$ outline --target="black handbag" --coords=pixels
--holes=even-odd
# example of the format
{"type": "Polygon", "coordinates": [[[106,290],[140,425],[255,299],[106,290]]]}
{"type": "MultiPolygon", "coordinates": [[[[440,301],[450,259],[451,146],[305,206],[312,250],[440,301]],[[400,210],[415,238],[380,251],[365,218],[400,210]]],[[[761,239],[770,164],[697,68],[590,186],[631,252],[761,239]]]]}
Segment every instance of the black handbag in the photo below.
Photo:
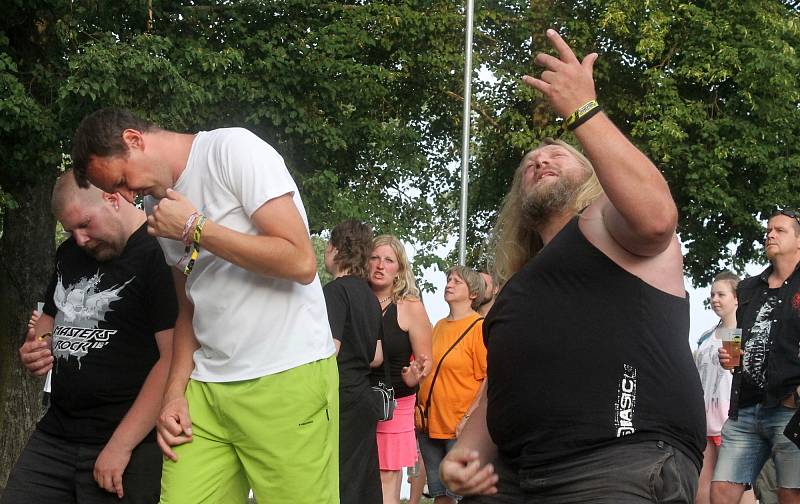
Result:
{"type": "MultiPolygon", "coordinates": [[[[388,362],[388,357],[383,347],[383,357],[384,379],[379,380],[377,384],[371,387],[373,394],[377,397],[378,411],[378,421],[383,422],[391,420],[397,404],[395,396],[395,392],[392,385],[388,362]]],[[[381,337],[381,341],[383,341],[383,329],[382,322],[380,331],[381,337]]]]}

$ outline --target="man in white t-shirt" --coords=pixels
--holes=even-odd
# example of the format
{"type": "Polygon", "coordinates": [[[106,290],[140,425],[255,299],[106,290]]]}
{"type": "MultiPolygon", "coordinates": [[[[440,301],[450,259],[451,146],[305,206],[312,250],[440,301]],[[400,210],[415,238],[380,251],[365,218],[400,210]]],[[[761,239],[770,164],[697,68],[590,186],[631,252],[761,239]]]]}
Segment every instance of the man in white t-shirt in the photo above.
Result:
{"type": "Polygon", "coordinates": [[[73,150],[74,171],[80,184],[88,180],[107,191],[118,192],[131,201],[138,195],[147,196],[148,232],[157,236],[173,272],[179,305],[172,364],[158,426],[158,441],[168,459],[163,469],[161,502],[242,502],[251,487],[260,502],[338,502],[338,378],[332,340],[304,208],[296,186],[278,152],[246,129],[233,128],[188,134],[167,131],[122,109],[102,109],[84,118],[76,132],[73,150]]]}

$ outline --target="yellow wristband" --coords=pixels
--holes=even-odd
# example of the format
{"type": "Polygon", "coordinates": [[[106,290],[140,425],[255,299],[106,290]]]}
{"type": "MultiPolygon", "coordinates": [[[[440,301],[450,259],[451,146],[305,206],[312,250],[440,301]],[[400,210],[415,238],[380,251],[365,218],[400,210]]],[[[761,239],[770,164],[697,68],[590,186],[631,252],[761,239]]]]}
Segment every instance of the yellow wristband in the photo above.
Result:
{"type": "Polygon", "coordinates": [[[580,107],[563,121],[562,128],[564,130],[573,130],[601,110],[599,103],[595,100],[590,100],[580,107]]]}
{"type": "Polygon", "coordinates": [[[192,246],[190,257],[184,270],[184,275],[189,276],[192,271],[199,254],[201,236],[203,227],[208,218],[201,214],[196,220],[195,229],[194,227],[192,246]]]}
{"type": "Polygon", "coordinates": [[[207,221],[207,217],[201,214],[197,219],[193,234],[193,242],[195,247],[199,248],[200,242],[201,240],[202,230],[204,226],[207,221]]]}

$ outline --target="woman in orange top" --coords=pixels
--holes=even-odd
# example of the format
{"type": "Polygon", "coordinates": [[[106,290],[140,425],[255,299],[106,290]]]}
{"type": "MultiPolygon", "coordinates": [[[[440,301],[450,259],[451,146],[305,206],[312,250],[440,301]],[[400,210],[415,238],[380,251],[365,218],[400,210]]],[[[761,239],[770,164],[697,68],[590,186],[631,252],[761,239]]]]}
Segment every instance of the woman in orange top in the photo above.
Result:
{"type": "Polygon", "coordinates": [[[479,274],[464,266],[456,266],[449,269],[444,297],[450,308],[449,315],[437,323],[433,331],[433,372],[421,383],[419,398],[420,404],[427,405],[430,396],[430,405],[427,409],[427,432],[418,432],[418,439],[427,474],[429,492],[436,504],[451,504],[456,502],[456,496],[445,489],[439,478],[439,464],[454,443],[461,426],[475,407],[474,401],[486,376],[486,351],[482,336],[482,317],[475,311],[484,295],[485,284],[479,274]]]}

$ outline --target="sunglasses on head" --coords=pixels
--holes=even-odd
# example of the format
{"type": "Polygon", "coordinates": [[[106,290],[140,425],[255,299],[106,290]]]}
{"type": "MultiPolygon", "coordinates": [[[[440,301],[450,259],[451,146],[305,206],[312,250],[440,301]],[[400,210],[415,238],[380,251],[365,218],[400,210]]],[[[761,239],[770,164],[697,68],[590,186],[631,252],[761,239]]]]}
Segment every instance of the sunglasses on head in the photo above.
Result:
{"type": "Polygon", "coordinates": [[[800,223],[800,209],[796,210],[787,209],[783,209],[778,211],[779,214],[792,218],[796,220],[799,225],[800,223]]]}

